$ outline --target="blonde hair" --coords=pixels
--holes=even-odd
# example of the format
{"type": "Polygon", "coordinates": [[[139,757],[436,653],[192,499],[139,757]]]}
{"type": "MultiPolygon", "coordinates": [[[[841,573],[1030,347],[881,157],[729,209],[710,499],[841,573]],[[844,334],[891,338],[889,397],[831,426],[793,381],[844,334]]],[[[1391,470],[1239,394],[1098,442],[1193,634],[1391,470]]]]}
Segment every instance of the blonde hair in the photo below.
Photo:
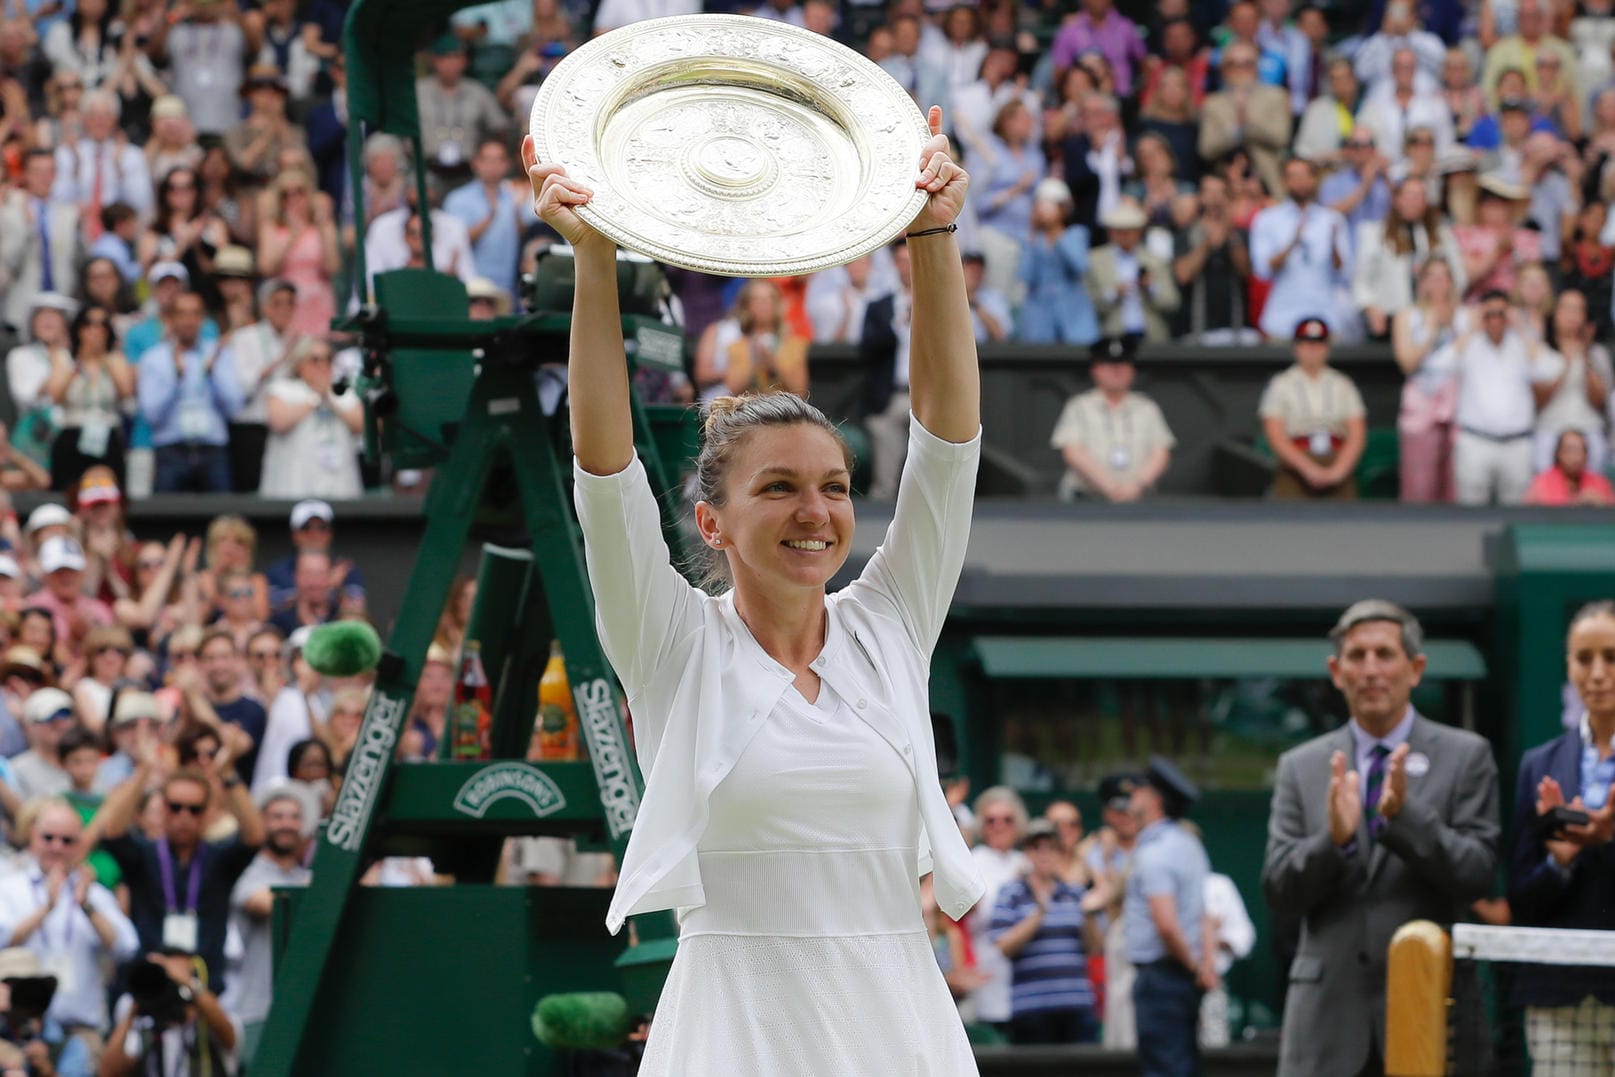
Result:
{"type": "Polygon", "coordinates": [[[212,549],[221,541],[230,537],[238,537],[244,540],[249,550],[249,562],[256,549],[256,530],[244,517],[234,514],[225,514],[214,518],[209,524],[206,534],[206,545],[210,564],[212,549]]]}
{"type": "Polygon", "coordinates": [[[81,652],[86,655],[93,655],[103,648],[110,647],[122,650],[126,655],[133,650],[133,640],[128,630],[119,625],[93,627],[83,638],[81,652]]]}

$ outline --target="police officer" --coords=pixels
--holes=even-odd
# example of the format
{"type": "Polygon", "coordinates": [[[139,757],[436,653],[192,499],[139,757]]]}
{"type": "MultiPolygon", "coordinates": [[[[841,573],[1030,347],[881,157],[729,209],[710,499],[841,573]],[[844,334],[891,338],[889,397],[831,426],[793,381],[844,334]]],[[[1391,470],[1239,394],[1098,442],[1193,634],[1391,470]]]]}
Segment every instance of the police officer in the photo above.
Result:
{"type": "Polygon", "coordinates": [[[1168,467],[1175,440],[1158,405],[1146,395],[1132,391],[1137,335],[1100,338],[1090,349],[1093,388],[1067,401],[1051,437],[1051,446],[1060,452],[1067,469],[1059,485],[1059,495],[1068,501],[1079,495],[1113,501],[1136,501],[1153,488],[1168,467]]]}
{"type": "Polygon", "coordinates": [[[1203,893],[1210,866],[1202,845],[1177,823],[1198,795],[1196,787],[1167,760],[1152,757],[1144,782],[1134,789],[1130,805],[1141,826],[1123,906],[1123,929],[1127,956],[1137,968],[1133,991],[1139,1060],[1143,1077],[1196,1077],[1201,1072],[1197,1035],[1198,1016],[1202,994],[1216,985],[1215,932],[1206,930],[1203,893]]]}

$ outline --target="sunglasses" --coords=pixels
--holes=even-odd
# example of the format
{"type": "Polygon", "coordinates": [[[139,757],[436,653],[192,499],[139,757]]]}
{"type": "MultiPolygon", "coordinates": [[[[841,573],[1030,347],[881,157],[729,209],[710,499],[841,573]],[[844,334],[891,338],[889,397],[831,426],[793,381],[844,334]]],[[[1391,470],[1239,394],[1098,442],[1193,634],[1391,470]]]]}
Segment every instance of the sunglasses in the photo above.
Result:
{"type": "Polygon", "coordinates": [[[173,813],[185,812],[197,817],[202,816],[206,809],[205,804],[191,803],[182,803],[169,800],[165,803],[169,811],[173,813]]]}
{"type": "Polygon", "coordinates": [[[1015,821],[1014,816],[987,816],[982,819],[982,825],[1013,825],[1015,821]]]}
{"type": "Polygon", "coordinates": [[[111,653],[115,653],[126,658],[130,656],[131,651],[125,648],[114,646],[103,646],[96,651],[97,655],[111,653]]]}
{"type": "Polygon", "coordinates": [[[272,661],[278,657],[278,651],[274,649],[248,651],[250,658],[255,661],[272,661]]]}
{"type": "Polygon", "coordinates": [[[66,847],[71,847],[77,843],[77,837],[72,835],[44,833],[40,833],[38,836],[42,843],[49,845],[60,845],[66,847]]]}
{"type": "Polygon", "coordinates": [[[226,597],[234,599],[250,598],[254,596],[253,588],[247,587],[245,588],[231,588],[226,591],[226,597]]]}
{"type": "Polygon", "coordinates": [[[330,525],[323,520],[315,517],[307,522],[297,530],[304,531],[324,531],[330,529],[330,525]]]}
{"type": "Polygon", "coordinates": [[[181,651],[175,652],[171,651],[169,655],[170,660],[175,662],[183,660],[195,659],[198,655],[193,651],[181,651]]]}
{"type": "Polygon", "coordinates": [[[1360,141],[1353,140],[1346,143],[1347,147],[1353,149],[1372,149],[1374,145],[1372,142],[1360,141]]]}
{"type": "Polygon", "coordinates": [[[137,562],[137,567],[142,570],[156,570],[164,567],[165,561],[161,559],[142,559],[137,562]]]}

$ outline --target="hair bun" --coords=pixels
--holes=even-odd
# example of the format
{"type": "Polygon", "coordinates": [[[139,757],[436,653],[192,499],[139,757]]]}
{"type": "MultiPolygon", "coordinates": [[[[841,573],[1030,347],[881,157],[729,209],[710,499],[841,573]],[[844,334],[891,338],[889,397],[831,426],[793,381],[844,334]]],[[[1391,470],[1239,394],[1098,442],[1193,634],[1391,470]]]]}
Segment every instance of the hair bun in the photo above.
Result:
{"type": "Polygon", "coordinates": [[[722,419],[743,409],[750,398],[756,394],[745,393],[738,395],[725,395],[716,397],[707,403],[702,427],[703,437],[710,437],[715,424],[719,423],[722,419]]]}

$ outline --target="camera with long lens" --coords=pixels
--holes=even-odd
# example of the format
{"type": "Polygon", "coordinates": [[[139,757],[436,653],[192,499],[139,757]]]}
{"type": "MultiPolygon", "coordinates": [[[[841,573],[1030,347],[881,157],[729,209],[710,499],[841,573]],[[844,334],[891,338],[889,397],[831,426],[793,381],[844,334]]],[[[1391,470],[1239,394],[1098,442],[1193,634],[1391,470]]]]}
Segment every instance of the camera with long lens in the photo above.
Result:
{"type": "Polygon", "coordinates": [[[159,1029],[173,1027],[185,1023],[188,1001],[177,984],[162,965],[149,960],[142,960],[131,966],[128,977],[128,992],[133,1002],[135,1013],[142,1024],[159,1029]]]}

